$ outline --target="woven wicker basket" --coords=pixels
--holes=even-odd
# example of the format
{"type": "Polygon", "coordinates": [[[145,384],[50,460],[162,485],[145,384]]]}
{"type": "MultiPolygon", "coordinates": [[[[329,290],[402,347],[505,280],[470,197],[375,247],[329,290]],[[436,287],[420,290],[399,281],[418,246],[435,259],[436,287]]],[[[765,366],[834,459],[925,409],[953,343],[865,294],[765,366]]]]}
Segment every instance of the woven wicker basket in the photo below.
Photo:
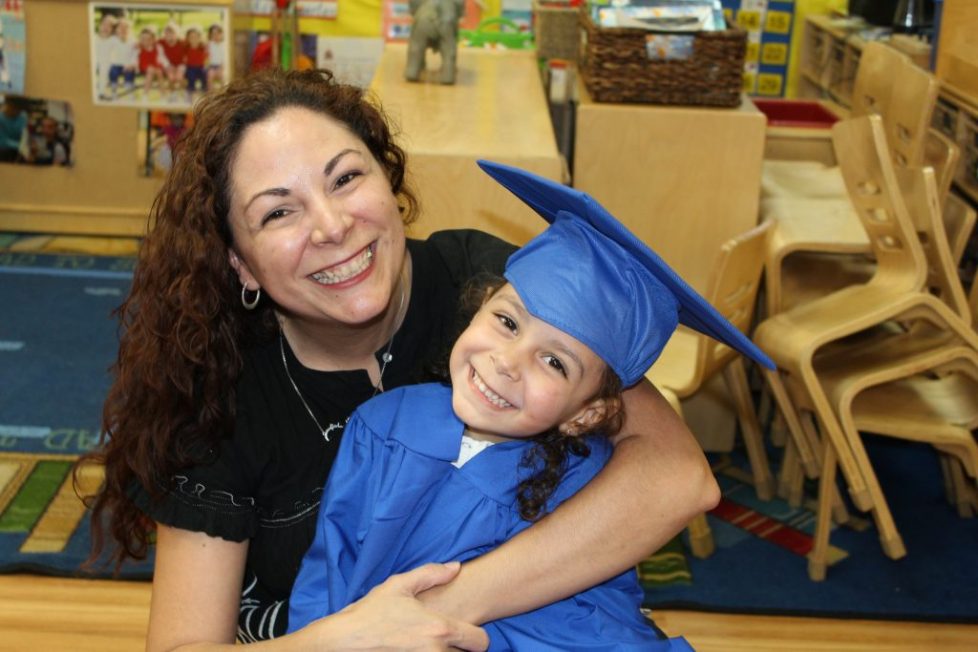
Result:
{"type": "Polygon", "coordinates": [[[562,6],[542,5],[538,0],[534,0],[533,5],[534,27],[534,35],[538,56],[549,59],[562,59],[574,61],[578,56],[580,37],[579,8],[575,6],[562,6]]]}
{"type": "Polygon", "coordinates": [[[640,29],[600,27],[594,23],[585,7],[578,16],[583,33],[579,62],[580,70],[589,94],[597,102],[642,103],[680,105],[739,106],[747,39],[746,31],[739,29],[696,33],[692,35],[692,55],[683,60],[654,60],[649,57],[647,45],[651,33],[640,29]]]}

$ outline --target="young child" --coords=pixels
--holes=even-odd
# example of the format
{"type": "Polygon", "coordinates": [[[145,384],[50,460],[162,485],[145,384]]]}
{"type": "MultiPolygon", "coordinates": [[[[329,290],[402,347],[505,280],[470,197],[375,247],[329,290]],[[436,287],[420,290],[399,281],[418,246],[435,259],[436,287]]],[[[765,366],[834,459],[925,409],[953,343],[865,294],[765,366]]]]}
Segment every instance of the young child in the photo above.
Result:
{"type": "Polygon", "coordinates": [[[164,55],[162,62],[163,66],[163,74],[170,91],[169,99],[173,100],[177,99],[177,92],[183,88],[185,83],[186,59],[186,42],[181,38],[178,27],[175,23],[171,22],[165,25],[159,43],[164,55]]]}
{"type": "Polygon", "coordinates": [[[109,86],[109,77],[113,50],[115,46],[114,35],[118,20],[113,14],[105,13],[100,18],[94,40],[94,58],[96,70],[96,91],[99,99],[106,100],[111,98],[109,86]]]}
{"type": "Polygon", "coordinates": [[[109,58],[109,82],[111,98],[115,98],[119,91],[120,80],[125,83],[124,93],[129,94],[133,93],[136,69],[138,64],[138,57],[137,46],[131,41],[131,22],[126,18],[119,18],[117,24],[113,38],[111,54],[109,58]]]}
{"type": "Polygon", "coordinates": [[[221,25],[217,24],[212,24],[208,29],[208,34],[207,45],[208,49],[207,64],[207,80],[208,88],[214,88],[219,85],[223,84],[224,78],[225,50],[223,41],[224,39],[224,31],[221,25]]]}
{"type": "Polygon", "coordinates": [[[139,35],[139,45],[137,61],[139,73],[144,77],[144,89],[147,99],[155,79],[162,94],[164,83],[164,75],[163,70],[165,58],[162,50],[157,42],[156,35],[152,28],[144,26],[139,35]]]}
{"type": "MultiPolygon", "coordinates": [[[[485,170],[552,224],[508,259],[505,285],[490,294],[452,349],[448,367],[452,385],[430,384],[404,387],[381,394],[361,406],[347,423],[336,461],[322,498],[315,539],[304,559],[290,599],[289,630],[294,631],[316,619],[343,608],[391,575],[431,561],[469,560],[498,546],[583,487],[608,461],[612,446],[607,438],[620,420],[620,390],[640,381],[680,322],[715,337],[771,368],[771,361],[676,275],[658,256],[585,194],[508,166],[479,162],[485,170]]],[[[633,569],[571,597],[530,612],[485,624],[492,650],[690,650],[683,638],[666,639],[640,611],[643,595],[633,569]]]]}
{"type": "Polygon", "coordinates": [[[206,67],[208,52],[208,48],[203,40],[201,29],[195,26],[190,26],[186,32],[186,38],[185,59],[186,63],[185,76],[188,101],[192,100],[195,91],[207,92],[208,88],[206,67]]]}

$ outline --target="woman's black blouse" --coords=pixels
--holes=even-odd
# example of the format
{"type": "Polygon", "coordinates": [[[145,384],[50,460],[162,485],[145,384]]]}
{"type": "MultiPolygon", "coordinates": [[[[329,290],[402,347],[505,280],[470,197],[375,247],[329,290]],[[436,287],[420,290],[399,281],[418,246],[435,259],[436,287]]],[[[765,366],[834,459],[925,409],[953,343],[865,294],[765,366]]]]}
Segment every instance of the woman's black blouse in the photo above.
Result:
{"type": "MultiPolygon", "coordinates": [[[[174,527],[203,532],[232,541],[250,540],[239,622],[239,638],[248,642],[284,634],[287,623],[288,598],[303,555],[313,538],[320,497],[339,444],[345,422],[355,408],[375,393],[366,370],[322,372],[302,367],[285,343],[289,371],[322,427],[331,429],[327,443],[286,378],[277,338],[248,352],[236,393],[237,417],[234,434],[223,442],[214,462],[195,467],[175,475],[175,487],[160,503],[151,503],[142,487],[134,489],[133,497],[152,519],[174,527]]],[[[383,384],[387,389],[423,380],[432,363],[447,354],[457,330],[459,292],[472,277],[485,272],[500,274],[514,246],[479,231],[456,230],[434,233],[425,241],[407,240],[413,266],[412,292],[404,322],[394,337],[391,350],[393,356],[384,373],[383,384]]],[[[379,362],[387,344],[376,353],[379,362]]]]}

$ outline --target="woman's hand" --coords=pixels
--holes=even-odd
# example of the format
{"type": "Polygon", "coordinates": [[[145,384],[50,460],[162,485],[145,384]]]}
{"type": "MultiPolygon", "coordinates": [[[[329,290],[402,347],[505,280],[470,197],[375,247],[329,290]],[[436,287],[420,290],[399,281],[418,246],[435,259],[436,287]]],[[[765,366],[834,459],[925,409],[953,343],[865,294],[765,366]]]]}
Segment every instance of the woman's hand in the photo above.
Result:
{"type": "MultiPolygon", "coordinates": [[[[245,562],[249,544],[230,542],[204,534],[158,524],[156,562],[147,646],[149,652],[233,650],[245,562]]],[[[447,564],[428,564],[404,574],[392,576],[357,602],[337,613],[316,621],[294,634],[249,645],[249,649],[287,651],[296,650],[316,652],[331,651],[436,650],[459,649],[480,652],[488,648],[488,636],[481,628],[440,614],[423,606],[415,596],[428,589],[451,582],[459,572],[460,564],[454,562],[447,564]]]]}
{"type": "Polygon", "coordinates": [[[481,628],[445,616],[425,608],[415,595],[430,588],[450,582],[458,573],[460,565],[457,561],[445,564],[428,564],[403,574],[392,576],[361,599],[337,613],[312,623],[297,634],[304,636],[315,636],[317,649],[325,650],[370,651],[397,650],[442,650],[457,649],[473,651],[486,651],[489,642],[487,634],[481,628]]]}

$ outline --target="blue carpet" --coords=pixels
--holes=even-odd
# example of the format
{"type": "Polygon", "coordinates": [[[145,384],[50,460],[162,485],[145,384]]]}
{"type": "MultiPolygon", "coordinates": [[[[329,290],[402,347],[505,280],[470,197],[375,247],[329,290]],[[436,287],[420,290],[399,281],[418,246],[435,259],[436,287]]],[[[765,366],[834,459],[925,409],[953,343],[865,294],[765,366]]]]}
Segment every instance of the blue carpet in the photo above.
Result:
{"type": "MultiPolygon", "coordinates": [[[[646,606],[654,609],[671,608],[725,612],[978,623],[978,518],[962,519],[946,501],[937,456],[929,446],[866,435],[867,448],[909,554],[896,562],[883,555],[876,530],[870,521],[861,531],[837,525],[830,540],[841,558],[829,567],[826,581],[812,583],[807,574],[807,558],[711,514],[708,518],[718,549],[707,560],[685,555],[689,573],[674,581],[646,584],[646,606]]],[[[725,502],[755,511],[810,536],[814,528],[814,514],[805,509],[794,509],[779,499],[765,503],[757,500],[752,488],[723,476],[719,477],[725,502]]],[[[855,515],[870,520],[870,515],[851,511],[855,515]]]]}
{"type": "MultiPolygon", "coordinates": [[[[28,571],[64,575],[76,575],[89,550],[89,524],[79,500],[72,501],[70,467],[75,457],[95,447],[100,430],[101,406],[110,383],[108,370],[117,353],[116,326],[109,313],[123,301],[131,282],[132,259],[0,252],[0,407],[0,572],[28,571]]],[[[136,564],[123,570],[126,578],[149,577],[151,564],[136,564]]],[[[112,571],[104,568],[95,575],[108,575],[112,571]]]]}

